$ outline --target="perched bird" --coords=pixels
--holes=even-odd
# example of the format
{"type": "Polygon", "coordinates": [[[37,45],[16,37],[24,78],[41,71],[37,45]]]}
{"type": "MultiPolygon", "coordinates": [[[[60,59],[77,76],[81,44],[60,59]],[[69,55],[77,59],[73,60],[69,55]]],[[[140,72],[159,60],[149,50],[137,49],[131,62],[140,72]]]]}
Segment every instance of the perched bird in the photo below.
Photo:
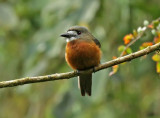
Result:
{"type": "MultiPolygon", "coordinates": [[[[87,28],[80,26],[74,26],[68,29],[67,33],[61,34],[61,36],[66,38],[66,43],[67,41],[65,56],[67,62],[69,66],[75,70],[77,70],[79,71],[88,69],[93,68],[98,65],[99,65],[101,57],[101,52],[100,48],[101,46],[99,41],[89,32],[87,28]]],[[[84,96],[86,92],[90,97],[91,95],[92,77],[92,73],[89,74],[80,74],[78,77],[78,83],[79,87],[81,90],[81,95],[84,96]]]]}

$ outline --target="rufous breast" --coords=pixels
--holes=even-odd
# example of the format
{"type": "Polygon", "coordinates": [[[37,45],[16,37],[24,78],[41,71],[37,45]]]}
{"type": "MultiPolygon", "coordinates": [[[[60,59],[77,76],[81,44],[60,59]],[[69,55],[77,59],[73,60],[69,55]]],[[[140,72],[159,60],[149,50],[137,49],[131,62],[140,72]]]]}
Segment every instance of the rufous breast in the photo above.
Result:
{"type": "Polygon", "coordinates": [[[83,70],[91,68],[98,65],[100,63],[101,53],[100,48],[96,45],[94,41],[86,41],[78,40],[74,40],[72,41],[67,43],[66,48],[66,52],[65,57],[68,64],[74,69],[79,70],[83,70]]]}

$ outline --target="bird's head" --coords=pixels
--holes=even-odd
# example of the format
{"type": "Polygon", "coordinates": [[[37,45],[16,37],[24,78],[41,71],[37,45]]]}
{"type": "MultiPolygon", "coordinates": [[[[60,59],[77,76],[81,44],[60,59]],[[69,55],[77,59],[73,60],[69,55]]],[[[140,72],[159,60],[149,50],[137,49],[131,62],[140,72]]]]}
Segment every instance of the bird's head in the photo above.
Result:
{"type": "Polygon", "coordinates": [[[64,37],[65,37],[67,42],[69,42],[77,39],[88,40],[93,38],[93,37],[90,32],[89,32],[87,28],[80,26],[74,26],[70,28],[69,28],[67,32],[67,33],[62,34],[59,36],[64,37]]]}

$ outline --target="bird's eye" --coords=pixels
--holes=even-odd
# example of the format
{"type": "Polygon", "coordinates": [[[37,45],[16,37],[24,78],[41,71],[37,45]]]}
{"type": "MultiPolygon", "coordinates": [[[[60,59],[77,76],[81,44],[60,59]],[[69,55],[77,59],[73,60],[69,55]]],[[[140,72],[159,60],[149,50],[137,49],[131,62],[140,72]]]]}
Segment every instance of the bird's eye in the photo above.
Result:
{"type": "Polygon", "coordinates": [[[79,31],[77,31],[77,34],[80,35],[82,33],[79,31]]]}

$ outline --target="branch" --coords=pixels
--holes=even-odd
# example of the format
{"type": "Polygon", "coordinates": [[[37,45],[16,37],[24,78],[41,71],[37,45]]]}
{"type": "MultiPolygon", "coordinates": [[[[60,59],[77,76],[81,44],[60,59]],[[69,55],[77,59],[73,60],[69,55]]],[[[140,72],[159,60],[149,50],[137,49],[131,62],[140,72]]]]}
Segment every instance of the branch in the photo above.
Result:
{"type": "Polygon", "coordinates": [[[138,40],[141,38],[144,33],[144,30],[142,33],[141,32],[139,36],[138,36],[127,45],[126,46],[125,48],[120,55],[120,57],[122,57],[127,48],[128,48],[138,40]]]}
{"type": "MultiPolygon", "coordinates": [[[[138,31],[135,30],[136,35],[133,36],[135,37],[133,37],[131,42],[130,43],[126,45],[124,49],[120,55],[120,57],[122,57],[124,53],[127,49],[128,48],[141,38],[144,34],[147,29],[150,29],[149,25],[152,25],[150,26],[155,27],[156,26],[156,28],[154,29],[158,30],[158,29],[156,25],[157,25],[160,23],[160,18],[157,18],[157,19],[153,21],[148,25],[148,23],[145,25],[144,23],[144,27],[141,28],[140,26],[137,30],[138,31]]],[[[134,30],[133,33],[134,35],[134,30]]]]}
{"type": "MultiPolygon", "coordinates": [[[[4,81],[0,82],[0,88],[11,87],[21,85],[33,83],[35,83],[49,81],[59,80],[66,79],[70,79],[70,78],[78,76],[79,74],[92,73],[93,71],[93,69],[89,69],[89,70],[77,72],[78,71],[74,71],[65,73],[58,73],[50,75],[43,76],[31,77],[27,77],[19,79],[12,80],[8,81],[4,81]]],[[[160,43],[157,43],[157,44],[150,46],[144,49],[128,55],[106,62],[95,67],[94,72],[96,72],[103,69],[119,64],[125,62],[130,61],[134,59],[148,54],[152,52],[160,49],[160,43]]]]}

